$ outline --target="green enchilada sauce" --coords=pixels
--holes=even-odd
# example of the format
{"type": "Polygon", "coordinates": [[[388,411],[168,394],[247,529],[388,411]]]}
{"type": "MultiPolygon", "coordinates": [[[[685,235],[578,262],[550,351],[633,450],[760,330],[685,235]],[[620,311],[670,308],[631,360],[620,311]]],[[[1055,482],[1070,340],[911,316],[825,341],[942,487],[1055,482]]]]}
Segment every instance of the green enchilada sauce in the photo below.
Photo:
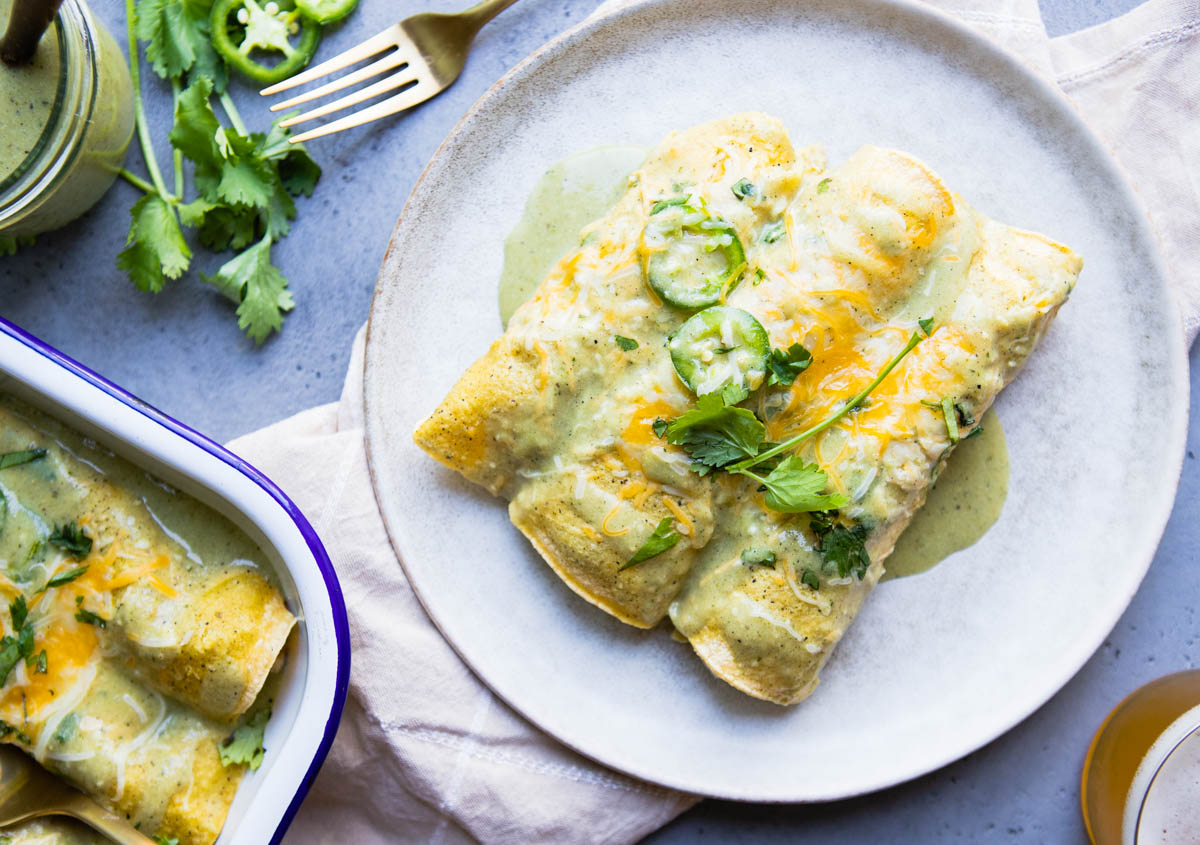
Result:
{"type": "Polygon", "coordinates": [[[929,493],[925,503],[899,538],[891,555],[886,559],[883,580],[917,574],[926,571],[952,554],[970,546],[982,538],[1000,516],[1007,495],[1009,472],[1009,461],[1005,437],[998,415],[990,409],[981,419],[982,434],[959,443],[929,493]]]}
{"type": "MultiPolygon", "coordinates": [[[[505,241],[505,259],[499,285],[500,316],[505,325],[519,306],[531,297],[554,263],[579,245],[579,230],[610,210],[627,187],[629,176],[644,159],[645,149],[627,146],[606,146],[582,152],[555,163],[540,180],[527,199],[523,214],[505,241]]],[[[925,572],[950,555],[977,542],[998,519],[1008,492],[1008,454],[1002,426],[994,411],[989,411],[982,419],[983,434],[960,443],[923,505],[899,540],[886,562],[885,580],[925,572]]],[[[928,310],[930,303],[922,301],[921,306],[928,310]]]]}
{"type": "Polygon", "coordinates": [[[583,227],[606,214],[618,201],[626,189],[629,176],[645,159],[646,149],[632,146],[605,146],[579,153],[554,164],[541,178],[529,196],[522,216],[505,241],[505,259],[499,286],[499,303],[501,319],[504,325],[521,304],[528,300],[556,262],[579,245],[579,233],[583,227]]]}

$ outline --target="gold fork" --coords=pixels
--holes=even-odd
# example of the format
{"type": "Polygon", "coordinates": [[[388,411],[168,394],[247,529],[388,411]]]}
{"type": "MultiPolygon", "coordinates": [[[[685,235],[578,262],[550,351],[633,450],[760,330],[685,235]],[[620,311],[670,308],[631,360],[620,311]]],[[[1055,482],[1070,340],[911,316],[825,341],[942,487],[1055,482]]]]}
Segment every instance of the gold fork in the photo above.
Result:
{"type": "Polygon", "coordinates": [[[422,13],[404,19],[358,45],[320,64],[264,89],[259,93],[268,96],[311,82],[388,50],[392,51],[368,65],[319,87],[271,106],[272,111],[283,110],[324,96],[392,70],[393,74],[332,102],[283,121],[282,126],[291,126],[333,113],[398,88],[404,89],[391,97],[354,113],[292,137],[291,142],[296,143],[348,129],[404,110],[431,98],[450,86],[462,72],[472,40],[482,27],[517,0],[486,0],[458,14],[422,13]]]}
{"type": "Polygon", "coordinates": [[[121,845],[155,845],[154,841],[141,833],[127,821],[101,806],[44,769],[31,758],[11,745],[1,745],[0,750],[0,827],[46,815],[68,815],[82,821],[121,845]]]}

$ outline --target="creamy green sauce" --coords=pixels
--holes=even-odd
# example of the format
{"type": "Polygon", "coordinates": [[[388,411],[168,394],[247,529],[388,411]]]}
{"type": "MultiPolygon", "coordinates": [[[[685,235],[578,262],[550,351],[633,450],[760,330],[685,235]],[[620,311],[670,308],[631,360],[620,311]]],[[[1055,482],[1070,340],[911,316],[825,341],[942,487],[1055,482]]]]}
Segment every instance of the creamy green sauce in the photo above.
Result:
{"type": "Polygon", "coordinates": [[[952,554],[976,543],[999,518],[1007,495],[1009,472],[1009,458],[1003,429],[995,410],[989,410],[981,420],[982,434],[959,443],[929,493],[926,502],[900,537],[893,552],[885,561],[885,574],[881,580],[917,574],[926,571],[952,554]]]}
{"type": "MultiPolygon", "coordinates": [[[[21,208],[3,222],[0,235],[30,236],[61,227],[89,209],[108,190],[121,167],[133,132],[134,110],[129,70],[123,53],[107,30],[96,22],[90,46],[57,20],[40,41],[33,65],[15,68],[0,64],[0,207],[21,208]],[[80,88],[94,72],[92,95],[79,107],[90,108],[86,121],[75,125],[70,91],[80,88]],[[39,176],[53,172],[52,166],[60,167],[52,179],[39,176]]],[[[0,26],[6,25],[12,0],[0,0],[0,26]]]]}
{"type": "MultiPolygon", "coordinates": [[[[14,68],[0,62],[0,185],[19,168],[36,147],[53,113],[62,74],[59,38],[60,26],[55,23],[42,39],[32,62],[28,65],[14,68]]],[[[7,25],[13,0],[0,0],[0,33],[7,25]]]]}
{"type": "MultiPolygon", "coordinates": [[[[557,260],[578,246],[580,229],[609,211],[626,189],[629,175],[641,163],[646,151],[638,147],[608,146],[582,152],[553,164],[531,192],[521,217],[506,240],[504,265],[499,286],[500,317],[506,325],[513,312],[530,297],[557,260]]],[[[1007,493],[1009,464],[1004,434],[998,416],[991,410],[982,419],[983,434],[960,443],[923,505],[902,535],[886,562],[884,580],[924,572],[950,555],[977,542],[999,518],[1007,493]]],[[[942,321],[953,310],[954,300],[965,281],[967,262],[954,255],[941,255],[932,262],[910,303],[904,303],[905,314],[915,319],[926,315],[942,321]]]]}
{"type": "Polygon", "coordinates": [[[502,323],[506,325],[513,312],[530,297],[555,263],[567,253],[579,246],[579,233],[583,227],[607,213],[618,201],[626,188],[629,176],[645,158],[646,148],[627,146],[605,146],[579,153],[554,164],[542,177],[529,196],[522,216],[506,240],[504,265],[499,286],[499,306],[502,323]]]}
{"type": "MultiPolygon", "coordinates": [[[[55,420],[0,392],[0,412],[14,413],[46,437],[38,443],[79,460],[97,472],[115,487],[131,492],[142,501],[151,517],[180,549],[184,558],[199,568],[235,563],[252,567],[278,587],[278,581],[257,545],[238,528],[211,509],[116,455],[96,441],[83,437],[55,420]]],[[[64,522],[78,517],[67,502],[79,498],[79,491],[71,482],[52,472],[49,463],[40,463],[0,474],[0,493],[9,503],[7,523],[0,531],[35,534],[45,527],[34,520],[33,513],[51,513],[64,522]]],[[[11,541],[0,533],[0,559],[11,541]]]]}

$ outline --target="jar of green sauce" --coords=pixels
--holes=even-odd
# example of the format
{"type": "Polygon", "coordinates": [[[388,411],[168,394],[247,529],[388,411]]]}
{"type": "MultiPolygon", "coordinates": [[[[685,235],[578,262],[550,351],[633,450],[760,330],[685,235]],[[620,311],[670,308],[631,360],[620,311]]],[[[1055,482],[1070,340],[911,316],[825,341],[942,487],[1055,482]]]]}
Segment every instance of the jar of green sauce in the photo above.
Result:
{"type": "MultiPolygon", "coordinates": [[[[0,63],[0,236],[29,236],[60,227],[87,211],[109,189],[121,166],[134,128],[134,107],[128,65],[111,35],[96,22],[82,0],[66,0],[40,42],[31,63],[14,67],[0,63]]],[[[9,19],[13,0],[0,0],[0,32],[9,19]]]]}

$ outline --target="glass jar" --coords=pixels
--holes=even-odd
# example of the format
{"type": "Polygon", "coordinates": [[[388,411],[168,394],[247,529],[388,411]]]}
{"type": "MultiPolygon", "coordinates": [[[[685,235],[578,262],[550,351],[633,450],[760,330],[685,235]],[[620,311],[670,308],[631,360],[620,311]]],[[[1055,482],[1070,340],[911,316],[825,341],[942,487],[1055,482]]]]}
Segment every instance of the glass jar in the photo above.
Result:
{"type": "Polygon", "coordinates": [[[1188,670],[1154,680],[1129,695],[1111,713],[1096,734],[1084,762],[1081,786],[1082,811],[1089,836],[1094,845],[1155,845],[1200,842],[1200,670],[1188,670]]]}
{"type": "MultiPolygon", "coordinates": [[[[30,236],[62,226],[87,211],[108,190],[121,167],[134,129],[134,105],[129,71],[124,56],[110,34],[94,20],[83,0],[66,0],[42,39],[32,65],[12,68],[0,64],[0,236],[15,237],[30,236]]],[[[0,0],[0,25],[7,21],[12,0],[0,0]]]]}

